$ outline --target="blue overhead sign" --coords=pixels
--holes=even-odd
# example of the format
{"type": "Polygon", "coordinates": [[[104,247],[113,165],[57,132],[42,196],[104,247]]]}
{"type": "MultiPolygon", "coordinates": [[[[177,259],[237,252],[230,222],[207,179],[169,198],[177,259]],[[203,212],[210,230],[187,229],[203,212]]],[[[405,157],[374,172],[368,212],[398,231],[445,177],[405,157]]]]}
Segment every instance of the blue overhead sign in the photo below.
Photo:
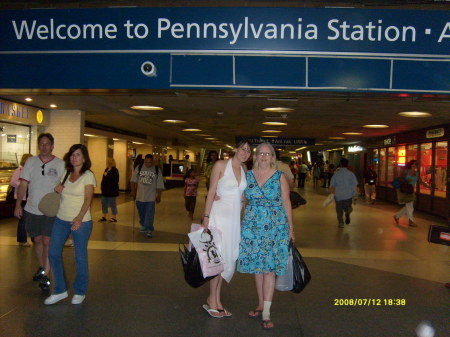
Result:
{"type": "Polygon", "coordinates": [[[319,8],[264,8],[256,7],[234,8],[230,7],[198,8],[189,7],[188,8],[96,8],[0,11],[0,88],[119,89],[163,89],[174,88],[225,89],[324,90],[442,93],[450,93],[450,11],[319,8]]]}
{"type": "Polygon", "coordinates": [[[448,55],[450,43],[450,15],[447,11],[319,8],[219,8],[128,8],[72,9],[0,11],[0,51],[45,51],[49,52],[62,51],[196,51],[250,51],[340,53],[435,55],[448,55]]]}

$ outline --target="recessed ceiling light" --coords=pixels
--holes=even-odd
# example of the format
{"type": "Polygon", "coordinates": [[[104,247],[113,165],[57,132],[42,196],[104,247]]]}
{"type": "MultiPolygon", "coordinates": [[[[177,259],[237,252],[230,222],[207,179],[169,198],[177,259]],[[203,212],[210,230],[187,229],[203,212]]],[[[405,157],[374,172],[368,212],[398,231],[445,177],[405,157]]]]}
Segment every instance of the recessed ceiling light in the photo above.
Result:
{"type": "Polygon", "coordinates": [[[153,111],[163,110],[164,108],[156,106],[142,105],[134,105],[129,108],[136,110],[140,110],[153,111]]]}
{"type": "Polygon", "coordinates": [[[266,125],[279,126],[284,126],[289,125],[285,122],[263,122],[262,124],[266,125]]]}
{"type": "Polygon", "coordinates": [[[29,97],[28,97],[24,99],[26,100],[24,101],[31,102],[33,99],[29,97]]]}
{"type": "Polygon", "coordinates": [[[409,112],[402,112],[398,113],[399,116],[408,117],[428,117],[432,116],[432,114],[427,112],[411,111],[409,112]]]}
{"type": "Polygon", "coordinates": [[[114,141],[118,141],[120,139],[116,138],[113,138],[114,141]]]}
{"type": "Polygon", "coordinates": [[[272,135],[264,135],[261,137],[266,138],[278,138],[278,136],[272,135]]]}
{"type": "Polygon", "coordinates": [[[341,140],[346,139],[343,137],[328,137],[328,139],[341,140]]]}
{"type": "Polygon", "coordinates": [[[184,123],[187,121],[179,120],[163,120],[163,122],[170,123],[184,123]]]}
{"type": "Polygon", "coordinates": [[[374,124],[370,124],[368,125],[363,125],[364,128],[386,128],[390,127],[388,125],[374,124]]]}
{"type": "Polygon", "coordinates": [[[363,135],[363,133],[357,132],[346,132],[341,134],[345,135],[363,135]]]}
{"type": "Polygon", "coordinates": [[[283,131],[278,130],[265,130],[261,132],[266,133],[279,133],[283,131]]]}
{"type": "Polygon", "coordinates": [[[136,142],[134,141],[131,143],[139,145],[145,144],[141,142],[136,142]]]}
{"type": "Polygon", "coordinates": [[[50,108],[57,108],[57,105],[55,104],[50,104],[50,108]]]}
{"type": "Polygon", "coordinates": [[[268,108],[264,108],[263,111],[266,112],[291,112],[295,110],[291,108],[279,107],[270,107],[268,108]]]}
{"type": "Polygon", "coordinates": [[[189,129],[190,128],[186,129],[182,129],[182,131],[187,132],[195,132],[202,131],[201,129],[197,129],[193,128],[189,129]]]}
{"type": "Polygon", "coordinates": [[[208,140],[219,140],[217,138],[209,137],[204,139],[208,140]]]}
{"type": "Polygon", "coordinates": [[[89,134],[84,134],[84,136],[89,137],[97,137],[95,135],[89,134]]]}

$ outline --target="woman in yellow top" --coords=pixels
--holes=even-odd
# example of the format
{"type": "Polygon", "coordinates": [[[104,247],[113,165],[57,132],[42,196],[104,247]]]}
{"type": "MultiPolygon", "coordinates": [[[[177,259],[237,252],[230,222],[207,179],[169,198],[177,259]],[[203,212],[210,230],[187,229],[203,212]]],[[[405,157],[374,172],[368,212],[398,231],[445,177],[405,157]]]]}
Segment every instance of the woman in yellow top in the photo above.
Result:
{"type": "Polygon", "coordinates": [[[80,304],[84,301],[88,283],[88,271],[87,248],[88,240],[92,230],[92,221],[90,211],[90,207],[96,183],[94,174],[90,171],[91,163],[86,146],[81,144],[74,144],[64,158],[69,175],[64,184],[60,184],[55,187],[55,191],[61,194],[61,204],[53,225],[49,254],[49,258],[53,273],[54,279],[54,287],[53,294],[46,299],[44,303],[48,305],[56,303],[68,296],[67,289],[64,277],[64,270],[62,262],[62,250],[67,237],[71,234],[74,242],[76,266],[76,277],[73,285],[74,295],[72,299],[72,304],[80,304]]]}

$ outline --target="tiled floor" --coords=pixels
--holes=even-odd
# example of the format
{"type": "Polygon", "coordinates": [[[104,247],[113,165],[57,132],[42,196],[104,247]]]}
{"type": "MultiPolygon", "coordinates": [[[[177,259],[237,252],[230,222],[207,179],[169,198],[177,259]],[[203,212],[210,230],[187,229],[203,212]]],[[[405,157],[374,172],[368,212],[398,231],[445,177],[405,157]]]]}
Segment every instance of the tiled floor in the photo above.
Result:
{"type": "MultiPolygon", "coordinates": [[[[271,332],[262,330],[259,320],[247,319],[247,312],[255,307],[256,297],[252,276],[236,273],[232,281],[223,287],[223,300],[227,308],[235,314],[232,318],[212,319],[201,308],[209,290],[207,285],[197,289],[190,288],[184,281],[177,251],[179,242],[187,242],[187,232],[190,224],[183,206],[182,188],[172,189],[163,193],[163,202],[157,207],[155,238],[149,239],[139,234],[137,216],[133,211],[132,203],[127,196],[120,196],[118,223],[95,223],[89,246],[90,284],[86,300],[81,306],[73,306],[67,299],[53,306],[44,306],[43,301],[45,297],[30,279],[37,266],[32,249],[18,247],[15,241],[16,219],[0,219],[0,336],[215,336],[328,336],[332,337],[381,336],[415,336],[414,328],[423,320],[430,320],[436,331],[436,336],[449,336],[450,291],[442,285],[450,280],[450,247],[427,243],[427,233],[429,224],[444,224],[444,220],[416,212],[418,228],[407,228],[405,224],[396,227],[391,216],[397,209],[396,205],[380,202],[374,205],[367,205],[361,201],[354,208],[351,224],[342,229],[338,228],[333,204],[325,208],[321,205],[325,195],[325,189],[314,190],[309,186],[300,192],[309,202],[294,211],[297,247],[304,256],[312,274],[312,281],[301,294],[276,292],[272,309],[272,318],[276,326],[271,332]],[[339,305],[348,303],[351,298],[356,305],[339,305]]],[[[65,248],[64,254],[67,278],[72,281],[74,274],[73,248],[65,248]]],[[[197,202],[196,217],[200,217],[203,212],[205,190],[201,189],[197,202]]],[[[101,217],[99,199],[95,199],[92,209],[94,220],[101,217]]]]}

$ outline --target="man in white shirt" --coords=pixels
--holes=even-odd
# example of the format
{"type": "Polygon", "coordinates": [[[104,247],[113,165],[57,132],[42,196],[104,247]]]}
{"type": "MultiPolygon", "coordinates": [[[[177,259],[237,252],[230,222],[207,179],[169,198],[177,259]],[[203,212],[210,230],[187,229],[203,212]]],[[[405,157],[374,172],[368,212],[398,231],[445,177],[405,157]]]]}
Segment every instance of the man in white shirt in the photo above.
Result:
{"type": "Polygon", "coordinates": [[[48,277],[50,270],[50,266],[48,258],[48,253],[54,217],[48,217],[39,210],[38,206],[43,196],[54,191],[54,187],[59,184],[65,169],[64,161],[56,157],[52,153],[54,146],[54,137],[49,133],[43,133],[38,136],[38,143],[39,155],[29,158],[26,162],[20,176],[20,184],[17,190],[17,196],[14,214],[19,219],[24,217],[25,226],[28,233],[34,240],[34,246],[37,258],[40,266],[33,278],[33,281],[39,281],[39,286],[44,292],[49,291],[50,287],[50,282],[48,277]],[[26,194],[28,189],[28,196],[26,206],[22,210],[21,200],[26,194]]]}
{"type": "Polygon", "coordinates": [[[294,176],[288,164],[285,163],[280,160],[279,159],[279,153],[280,152],[276,151],[276,159],[277,157],[276,164],[276,169],[280,170],[283,173],[289,184],[290,189],[292,190],[293,189],[294,181],[294,176]]]}

